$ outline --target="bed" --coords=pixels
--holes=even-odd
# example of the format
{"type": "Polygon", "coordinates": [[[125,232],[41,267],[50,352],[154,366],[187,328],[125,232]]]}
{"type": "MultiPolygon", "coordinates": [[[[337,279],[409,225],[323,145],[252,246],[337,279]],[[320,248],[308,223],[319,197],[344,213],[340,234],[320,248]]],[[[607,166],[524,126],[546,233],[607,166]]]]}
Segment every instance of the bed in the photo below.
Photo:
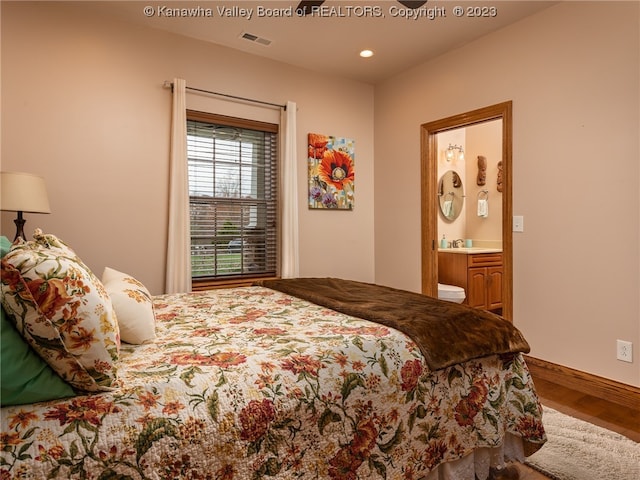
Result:
{"type": "MultiPolygon", "coordinates": [[[[252,286],[151,297],[155,338],[137,345],[120,342],[113,381],[93,392],[74,391],[73,396],[1,408],[0,479],[244,479],[453,479],[487,479],[491,467],[500,467],[508,460],[523,460],[546,442],[538,398],[522,355],[528,348],[517,329],[493,314],[386,287],[337,279],[291,279],[261,282],[252,286]],[[416,331],[414,313],[428,305],[443,331],[433,323],[421,333],[416,331]],[[496,325],[505,331],[485,342],[482,332],[486,325],[496,325]],[[428,352],[429,342],[446,346],[428,352]]],[[[8,295],[5,265],[3,258],[3,295],[8,295]]]]}

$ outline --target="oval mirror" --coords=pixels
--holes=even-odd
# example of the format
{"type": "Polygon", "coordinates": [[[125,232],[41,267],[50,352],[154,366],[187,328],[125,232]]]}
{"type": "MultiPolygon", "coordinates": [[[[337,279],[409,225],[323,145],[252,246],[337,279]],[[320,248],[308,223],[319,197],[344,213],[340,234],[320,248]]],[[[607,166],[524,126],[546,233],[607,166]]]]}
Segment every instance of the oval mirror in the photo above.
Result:
{"type": "Polygon", "coordinates": [[[464,189],[461,178],[457,172],[450,170],[443,174],[439,181],[438,191],[440,211],[446,221],[452,222],[459,216],[462,210],[464,202],[464,189]]]}

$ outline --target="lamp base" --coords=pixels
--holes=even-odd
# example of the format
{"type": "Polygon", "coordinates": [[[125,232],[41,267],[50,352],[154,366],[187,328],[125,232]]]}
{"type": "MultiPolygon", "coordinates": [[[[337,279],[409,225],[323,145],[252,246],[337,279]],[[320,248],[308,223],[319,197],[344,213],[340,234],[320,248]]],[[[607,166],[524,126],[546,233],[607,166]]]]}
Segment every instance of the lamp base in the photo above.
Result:
{"type": "Polygon", "coordinates": [[[23,217],[23,213],[22,211],[18,211],[17,213],[18,215],[14,222],[17,228],[16,233],[14,240],[14,243],[19,237],[26,241],[26,238],[24,232],[24,225],[26,222],[23,217]]]}

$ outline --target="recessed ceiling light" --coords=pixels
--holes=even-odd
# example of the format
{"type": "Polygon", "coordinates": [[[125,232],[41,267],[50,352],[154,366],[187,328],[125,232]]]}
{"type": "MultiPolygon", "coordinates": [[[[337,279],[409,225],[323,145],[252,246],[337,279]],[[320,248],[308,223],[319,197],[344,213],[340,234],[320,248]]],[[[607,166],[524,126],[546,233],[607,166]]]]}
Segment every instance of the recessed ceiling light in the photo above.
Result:
{"type": "Polygon", "coordinates": [[[368,58],[374,55],[373,51],[369,50],[362,50],[359,55],[364,58],[368,58]]]}

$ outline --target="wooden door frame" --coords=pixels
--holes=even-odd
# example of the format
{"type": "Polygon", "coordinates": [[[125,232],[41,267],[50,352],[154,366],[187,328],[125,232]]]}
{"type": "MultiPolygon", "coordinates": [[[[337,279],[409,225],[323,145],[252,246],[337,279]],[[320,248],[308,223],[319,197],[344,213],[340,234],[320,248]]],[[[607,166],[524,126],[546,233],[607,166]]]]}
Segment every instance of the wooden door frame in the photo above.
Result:
{"type": "Polygon", "coordinates": [[[437,134],[443,132],[459,128],[466,127],[492,120],[502,119],[502,164],[503,172],[502,217],[503,283],[503,308],[502,315],[513,322],[513,285],[512,184],[512,100],[427,123],[421,125],[421,239],[422,293],[437,297],[438,269],[438,243],[437,220],[438,210],[437,187],[438,183],[437,160],[437,134]]]}

